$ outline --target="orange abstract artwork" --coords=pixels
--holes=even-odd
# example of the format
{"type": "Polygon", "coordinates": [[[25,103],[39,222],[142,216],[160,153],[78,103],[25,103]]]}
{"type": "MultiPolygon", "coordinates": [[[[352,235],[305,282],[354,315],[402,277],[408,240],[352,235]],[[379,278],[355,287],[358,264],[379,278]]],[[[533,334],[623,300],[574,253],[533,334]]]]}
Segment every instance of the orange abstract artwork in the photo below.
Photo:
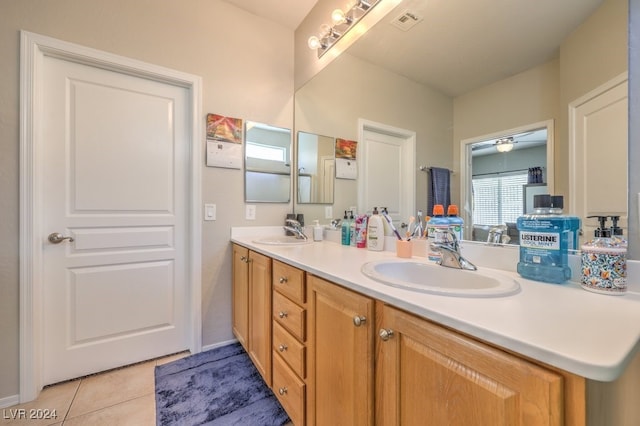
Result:
{"type": "Polygon", "coordinates": [[[356,159],[357,141],[348,140],[344,139],[336,138],[335,157],[340,158],[354,160],[356,159]]]}
{"type": "Polygon", "coordinates": [[[240,144],[242,143],[242,119],[222,116],[215,114],[207,114],[207,126],[206,130],[207,134],[207,140],[225,141],[240,144]]]}

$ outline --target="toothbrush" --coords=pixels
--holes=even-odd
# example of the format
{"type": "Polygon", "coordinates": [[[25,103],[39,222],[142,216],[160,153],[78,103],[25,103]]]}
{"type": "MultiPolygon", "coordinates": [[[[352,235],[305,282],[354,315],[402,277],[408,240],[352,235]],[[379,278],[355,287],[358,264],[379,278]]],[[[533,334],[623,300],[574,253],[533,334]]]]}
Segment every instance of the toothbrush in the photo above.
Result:
{"type": "Polygon", "coordinates": [[[408,225],[407,227],[406,236],[409,237],[411,236],[411,227],[414,221],[415,221],[415,217],[414,216],[410,216],[408,225]]]}
{"type": "Polygon", "coordinates": [[[393,224],[391,218],[388,216],[387,211],[386,209],[382,209],[382,214],[395,234],[397,236],[398,240],[402,240],[402,238],[397,230],[393,224]]]}

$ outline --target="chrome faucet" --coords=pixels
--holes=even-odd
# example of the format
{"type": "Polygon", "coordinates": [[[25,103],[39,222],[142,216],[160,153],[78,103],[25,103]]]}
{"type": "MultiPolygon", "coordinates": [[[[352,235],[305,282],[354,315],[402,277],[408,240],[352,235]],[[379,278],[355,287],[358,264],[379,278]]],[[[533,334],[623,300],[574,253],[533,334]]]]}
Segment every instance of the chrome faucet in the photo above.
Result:
{"type": "Polygon", "coordinates": [[[491,245],[506,244],[510,241],[510,237],[507,234],[507,225],[498,225],[491,228],[488,233],[487,240],[487,244],[491,245]]]}
{"type": "Polygon", "coordinates": [[[308,237],[305,235],[303,226],[300,223],[300,222],[294,219],[286,219],[286,224],[283,229],[292,233],[295,235],[296,239],[300,239],[307,240],[308,237]]]}
{"type": "Polygon", "coordinates": [[[468,270],[477,270],[477,267],[461,255],[459,242],[454,232],[448,230],[436,230],[435,241],[430,244],[431,249],[436,252],[440,253],[441,258],[438,262],[439,265],[447,267],[468,270]]]}

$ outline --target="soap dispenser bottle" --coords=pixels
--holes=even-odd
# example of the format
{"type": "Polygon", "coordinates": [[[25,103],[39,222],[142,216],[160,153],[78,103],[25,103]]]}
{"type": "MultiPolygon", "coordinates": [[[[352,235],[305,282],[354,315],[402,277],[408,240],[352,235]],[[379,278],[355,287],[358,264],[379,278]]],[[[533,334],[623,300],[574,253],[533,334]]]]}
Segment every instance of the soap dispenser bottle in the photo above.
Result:
{"type": "MultiPolygon", "coordinates": [[[[612,239],[611,229],[605,227],[607,216],[587,216],[591,218],[598,218],[599,226],[594,232],[594,239],[582,245],[581,262],[582,275],[581,284],[583,289],[593,292],[611,295],[624,295],[627,289],[626,264],[627,246],[623,239],[617,237],[612,239]]],[[[617,228],[617,221],[613,228],[617,228]]],[[[615,233],[621,233],[621,229],[615,233]]]]}
{"type": "Polygon", "coordinates": [[[378,213],[377,207],[374,207],[372,214],[368,219],[367,230],[367,249],[375,251],[382,251],[384,247],[384,225],[382,219],[378,213]]]}
{"type": "Polygon", "coordinates": [[[319,220],[315,219],[317,220],[314,220],[313,233],[313,237],[314,241],[322,241],[323,239],[323,227],[319,224],[319,220]]]}
{"type": "Polygon", "coordinates": [[[346,212],[345,210],[341,227],[341,241],[342,245],[350,246],[350,226],[347,214],[347,210],[346,212]]]}

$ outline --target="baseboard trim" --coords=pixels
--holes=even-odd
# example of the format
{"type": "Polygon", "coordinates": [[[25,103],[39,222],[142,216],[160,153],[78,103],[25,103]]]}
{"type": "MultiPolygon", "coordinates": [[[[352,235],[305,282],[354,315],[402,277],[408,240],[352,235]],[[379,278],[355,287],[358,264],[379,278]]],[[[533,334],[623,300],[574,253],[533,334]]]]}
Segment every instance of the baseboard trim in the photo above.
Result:
{"type": "Polygon", "coordinates": [[[202,348],[202,352],[214,349],[220,347],[225,346],[229,344],[237,342],[237,339],[231,339],[231,340],[220,342],[214,344],[208,345],[203,345],[202,348]]]}
{"type": "Polygon", "coordinates": [[[3,397],[5,398],[0,398],[0,408],[6,408],[15,405],[19,404],[20,400],[19,399],[19,395],[11,395],[13,396],[3,397]]]}

